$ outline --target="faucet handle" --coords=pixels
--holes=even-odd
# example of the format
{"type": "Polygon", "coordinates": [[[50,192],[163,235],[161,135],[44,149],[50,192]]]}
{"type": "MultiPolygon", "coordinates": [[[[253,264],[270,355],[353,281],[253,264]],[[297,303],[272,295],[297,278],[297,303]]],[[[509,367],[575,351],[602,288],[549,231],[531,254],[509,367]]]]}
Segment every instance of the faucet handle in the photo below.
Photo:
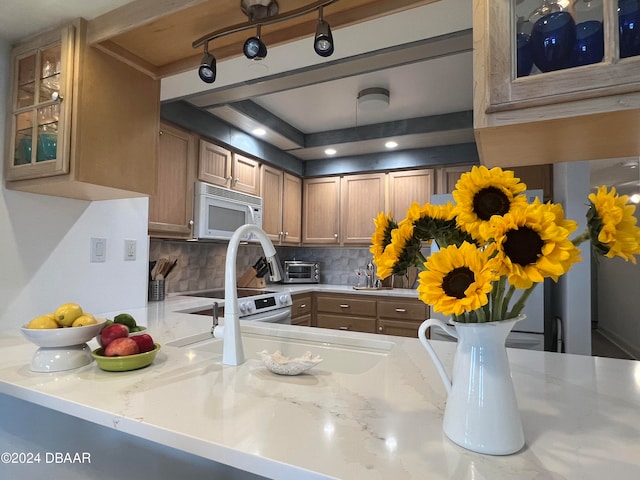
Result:
{"type": "Polygon", "coordinates": [[[211,332],[212,336],[214,334],[214,330],[219,324],[219,306],[218,302],[214,302],[213,305],[212,312],[212,325],[211,332]]]}

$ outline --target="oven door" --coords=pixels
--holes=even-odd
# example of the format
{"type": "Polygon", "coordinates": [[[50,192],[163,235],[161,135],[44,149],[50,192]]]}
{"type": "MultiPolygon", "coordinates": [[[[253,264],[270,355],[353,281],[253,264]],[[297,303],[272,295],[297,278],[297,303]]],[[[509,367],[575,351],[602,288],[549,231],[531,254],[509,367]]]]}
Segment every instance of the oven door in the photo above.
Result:
{"type": "Polygon", "coordinates": [[[275,310],[273,310],[266,312],[258,313],[250,315],[244,317],[240,317],[240,320],[249,321],[272,323],[287,324],[291,325],[291,307],[286,307],[275,310]]]}

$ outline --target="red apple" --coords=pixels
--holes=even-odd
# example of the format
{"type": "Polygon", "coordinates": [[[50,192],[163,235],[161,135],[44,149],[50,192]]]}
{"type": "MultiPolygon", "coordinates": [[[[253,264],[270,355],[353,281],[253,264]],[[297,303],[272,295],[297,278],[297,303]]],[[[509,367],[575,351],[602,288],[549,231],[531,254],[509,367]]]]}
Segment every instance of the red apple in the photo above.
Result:
{"type": "Polygon", "coordinates": [[[109,325],[102,330],[99,336],[99,342],[102,347],[105,348],[114,340],[118,338],[128,337],[129,333],[129,330],[127,326],[123,324],[114,323],[114,324],[109,325]]]}
{"type": "Polygon", "coordinates": [[[104,351],[104,355],[108,357],[121,356],[125,356],[132,355],[140,353],[138,345],[135,341],[128,337],[118,337],[120,338],[113,339],[107,346],[104,351]]]}
{"type": "Polygon", "coordinates": [[[154,342],[152,338],[149,334],[140,334],[129,337],[136,342],[139,348],[139,352],[142,353],[150,351],[155,348],[154,342]]]}

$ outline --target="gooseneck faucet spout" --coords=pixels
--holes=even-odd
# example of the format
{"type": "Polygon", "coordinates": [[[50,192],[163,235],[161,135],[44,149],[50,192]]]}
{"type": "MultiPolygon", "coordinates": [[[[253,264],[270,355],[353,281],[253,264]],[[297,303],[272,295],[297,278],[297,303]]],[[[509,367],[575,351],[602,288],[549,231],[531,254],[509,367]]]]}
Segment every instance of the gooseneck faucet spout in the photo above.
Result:
{"type": "Polygon", "coordinates": [[[241,238],[250,233],[254,234],[260,242],[271,271],[272,280],[278,281],[277,256],[276,251],[272,243],[261,228],[251,224],[245,224],[238,228],[232,236],[228,244],[225,267],[225,286],[224,325],[215,327],[213,333],[216,338],[223,338],[223,364],[236,366],[245,362],[244,350],[240,331],[236,282],[236,265],[237,253],[241,238]]]}

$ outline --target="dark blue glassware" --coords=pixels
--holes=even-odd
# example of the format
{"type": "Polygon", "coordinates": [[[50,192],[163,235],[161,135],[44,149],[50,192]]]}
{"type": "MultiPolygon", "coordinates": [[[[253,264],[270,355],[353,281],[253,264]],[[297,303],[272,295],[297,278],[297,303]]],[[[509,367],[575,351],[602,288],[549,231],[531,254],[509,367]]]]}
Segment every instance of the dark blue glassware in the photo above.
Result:
{"type": "Polygon", "coordinates": [[[574,19],[568,12],[561,11],[551,13],[542,17],[534,24],[531,34],[531,49],[534,62],[537,67],[543,72],[547,72],[562,69],[567,67],[576,38],[576,25],[574,19]]]}
{"type": "Polygon", "coordinates": [[[529,75],[533,66],[533,60],[530,43],[530,36],[525,33],[517,33],[517,77],[521,77],[529,75]]]}
{"type": "Polygon", "coordinates": [[[595,20],[578,23],[576,27],[576,39],[570,59],[567,66],[572,67],[586,65],[600,62],[604,56],[604,41],[603,26],[602,22],[595,20]]]}
{"type": "Polygon", "coordinates": [[[640,54],[640,1],[636,0],[618,0],[619,27],[619,38],[620,58],[624,58],[640,54]]]}

